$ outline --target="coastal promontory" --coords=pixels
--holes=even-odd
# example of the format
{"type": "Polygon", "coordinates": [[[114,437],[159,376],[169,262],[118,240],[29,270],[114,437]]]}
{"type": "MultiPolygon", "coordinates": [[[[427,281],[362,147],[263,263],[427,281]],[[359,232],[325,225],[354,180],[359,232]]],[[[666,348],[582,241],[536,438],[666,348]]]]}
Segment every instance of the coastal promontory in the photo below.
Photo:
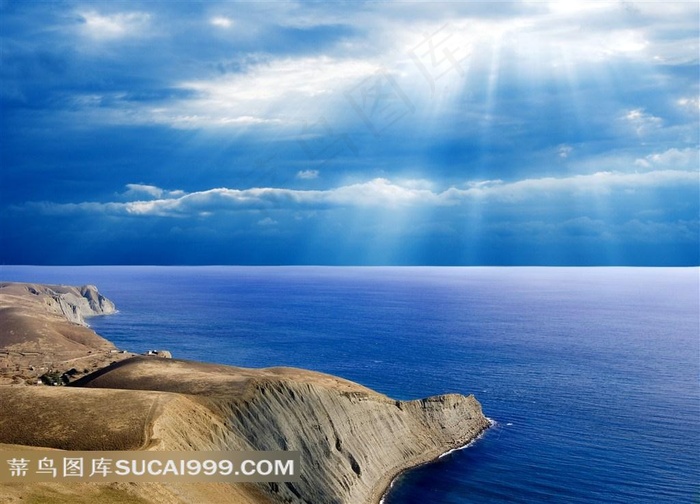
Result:
{"type": "Polygon", "coordinates": [[[18,503],[33,499],[53,502],[224,503],[377,503],[395,476],[406,469],[431,460],[476,438],[489,425],[476,398],[453,393],[412,401],[398,401],[342,378],[306,370],[287,368],[252,369],[123,353],[84,325],[84,316],[113,313],[115,307],[93,287],[74,288],[28,284],[0,284],[0,355],[4,360],[4,383],[0,388],[0,448],[41,447],[63,450],[293,450],[301,453],[301,479],[293,483],[213,483],[13,484],[0,486],[0,501],[18,503]],[[90,361],[90,355],[106,357],[95,369],[84,368],[62,386],[39,385],[37,365],[55,358],[41,352],[46,348],[71,362],[90,361]],[[34,364],[26,360],[31,351],[34,364]]]}

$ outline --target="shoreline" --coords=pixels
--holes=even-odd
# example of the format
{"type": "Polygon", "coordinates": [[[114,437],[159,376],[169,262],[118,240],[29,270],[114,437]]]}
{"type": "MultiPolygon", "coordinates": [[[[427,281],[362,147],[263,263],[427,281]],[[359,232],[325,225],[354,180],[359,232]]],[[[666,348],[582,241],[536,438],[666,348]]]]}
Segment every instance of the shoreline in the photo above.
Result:
{"type": "Polygon", "coordinates": [[[488,430],[498,423],[496,421],[488,417],[486,417],[489,423],[483,430],[470,440],[463,444],[454,448],[452,448],[442,453],[437,456],[425,461],[405,468],[391,478],[389,485],[385,489],[377,503],[378,504],[386,504],[386,498],[398,479],[404,474],[420,467],[434,463],[455,452],[467,449],[472,446],[485,436],[488,430]]]}

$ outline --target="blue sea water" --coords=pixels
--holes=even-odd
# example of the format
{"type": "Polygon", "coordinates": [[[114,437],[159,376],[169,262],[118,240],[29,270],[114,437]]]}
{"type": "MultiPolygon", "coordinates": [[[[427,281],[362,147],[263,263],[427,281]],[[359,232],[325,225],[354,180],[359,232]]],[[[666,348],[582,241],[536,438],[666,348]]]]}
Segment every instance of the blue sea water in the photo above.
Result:
{"type": "Polygon", "coordinates": [[[401,475],[385,499],[386,504],[509,503],[700,503],[700,328],[699,269],[693,268],[363,268],[286,267],[0,267],[0,279],[49,283],[94,284],[118,305],[119,314],[89,320],[96,331],[127,350],[169,349],[175,357],[252,367],[284,365],[302,367],[340,375],[402,400],[449,392],[474,393],[495,425],[476,444],[401,475]]]}

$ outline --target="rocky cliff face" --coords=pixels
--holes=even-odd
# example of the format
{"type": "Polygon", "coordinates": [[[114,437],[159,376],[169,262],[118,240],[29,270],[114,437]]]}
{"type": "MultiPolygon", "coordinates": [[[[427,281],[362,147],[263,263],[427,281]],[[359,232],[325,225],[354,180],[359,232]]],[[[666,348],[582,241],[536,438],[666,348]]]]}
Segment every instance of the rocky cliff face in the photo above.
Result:
{"type": "Polygon", "coordinates": [[[300,483],[262,485],[268,494],[281,502],[316,503],[376,503],[394,477],[406,468],[431,460],[448,450],[469,442],[489,425],[474,396],[445,395],[414,401],[394,401],[375,393],[340,392],[310,383],[271,381],[257,385],[254,397],[249,401],[229,403],[223,417],[229,421],[230,428],[241,435],[249,449],[268,450],[300,450],[303,470],[300,483]]]}
{"type": "MultiPolygon", "coordinates": [[[[0,410],[0,442],[62,449],[237,450],[298,450],[301,454],[301,481],[294,483],[238,484],[149,484],[125,485],[118,490],[146,502],[216,504],[221,503],[376,504],[394,476],[405,469],[428,461],[449,450],[468,443],[489,426],[475,397],[450,394],[412,401],[396,401],[353,382],[325,374],[290,368],[250,369],[172,359],[133,356],[75,380],[71,387],[0,387],[0,401],[13,407],[0,410]],[[53,414],[36,417],[49,406],[53,414]]],[[[77,326],[85,316],[114,312],[114,306],[91,287],[76,288],[22,284],[0,285],[0,312],[11,331],[0,332],[15,347],[50,350],[49,343],[59,348],[90,343],[92,349],[102,344],[88,339],[88,328],[77,326]]],[[[18,502],[27,496],[42,497],[38,489],[14,487],[0,490],[0,501],[18,502]]],[[[61,500],[53,495],[54,502],[72,502],[77,490],[67,485],[60,485],[61,500]]],[[[84,357],[71,358],[71,364],[84,357]]]]}
{"type": "Polygon", "coordinates": [[[0,293],[6,296],[15,296],[17,306],[22,306],[34,300],[41,300],[51,313],[55,313],[61,315],[70,322],[86,326],[85,318],[90,316],[113,314],[116,310],[112,301],[100,294],[95,286],[87,285],[80,287],[57,285],[45,285],[26,283],[0,283],[0,293]]]}
{"type": "Polygon", "coordinates": [[[57,286],[34,286],[33,288],[36,294],[45,296],[47,305],[54,311],[62,314],[71,322],[86,326],[85,318],[90,316],[113,314],[116,310],[114,304],[108,299],[99,293],[96,287],[92,285],[86,285],[81,287],[57,286]]]}
{"type": "Polygon", "coordinates": [[[255,370],[182,361],[134,358],[111,367],[99,376],[88,376],[74,385],[95,388],[143,390],[179,393],[187,397],[197,397],[198,407],[178,405],[177,412],[168,407],[154,422],[152,450],[297,450],[301,452],[302,474],[300,482],[259,484],[257,490],[268,497],[271,502],[347,504],[377,503],[394,476],[404,469],[430,460],[451,449],[468,443],[489,426],[475,397],[450,394],[413,401],[396,401],[357,384],[331,376],[298,369],[276,368],[255,370]]]}

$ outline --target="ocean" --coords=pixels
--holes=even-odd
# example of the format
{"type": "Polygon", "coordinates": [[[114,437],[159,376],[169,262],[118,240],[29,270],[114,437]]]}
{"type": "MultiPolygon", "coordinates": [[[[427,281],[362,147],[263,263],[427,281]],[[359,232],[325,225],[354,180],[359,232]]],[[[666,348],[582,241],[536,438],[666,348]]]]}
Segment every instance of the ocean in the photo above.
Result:
{"type": "Polygon", "coordinates": [[[0,267],[0,280],[96,285],[120,309],[116,315],[89,319],[92,328],[122,348],[138,352],[154,349],[169,349],[175,357],[250,367],[295,366],[340,375],[398,399],[411,399],[451,392],[474,393],[495,424],[477,443],[399,476],[386,497],[385,504],[508,503],[700,503],[700,296],[698,268],[580,268],[244,267],[0,267]]]}

